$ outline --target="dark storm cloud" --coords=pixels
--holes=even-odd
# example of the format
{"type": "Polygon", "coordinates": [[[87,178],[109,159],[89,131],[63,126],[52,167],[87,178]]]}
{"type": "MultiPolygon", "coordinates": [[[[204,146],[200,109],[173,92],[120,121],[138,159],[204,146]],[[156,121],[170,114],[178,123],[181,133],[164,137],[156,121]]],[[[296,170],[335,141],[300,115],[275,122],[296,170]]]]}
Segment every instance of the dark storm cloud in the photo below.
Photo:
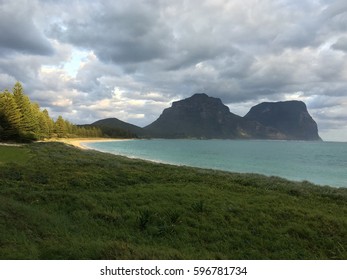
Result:
{"type": "Polygon", "coordinates": [[[340,37],[335,44],[332,45],[332,47],[333,49],[342,51],[346,53],[347,53],[347,37],[340,37]]]}
{"type": "Polygon", "coordinates": [[[32,10],[24,5],[20,2],[10,1],[0,1],[0,54],[5,55],[8,53],[18,52],[39,55],[53,55],[53,49],[49,41],[33,22],[32,17],[32,10]]]}
{"type": "Polygon", "coordinates": [[[106,62],[121,63],[131,63],[147,61],[160,58],[166,53],[168,33],[165,29],[165,25],[158,21],[159,14],[157,9],[150,5],[146,5],[132,1],[123,2],[107,1],[102,1],[98,7],[99,14],[92,10],[87,10],[83,17],[74,18],[74,16],[54,25],[51,30],[50,34],[58,39],[75,45],[84,48],[92,49],[101,60],[106,62]]]}
{"type": "Polygon", "coordinates": [[[37,79],[37,71],[41,64],[41,62],[32,57],[28,57],[24,55],[17,55],[15,59],[12,57],[4,57],[0,58],[0,70],[2,73],[6,73],[10,76],[24,83],[28,83],[37,79]]]}

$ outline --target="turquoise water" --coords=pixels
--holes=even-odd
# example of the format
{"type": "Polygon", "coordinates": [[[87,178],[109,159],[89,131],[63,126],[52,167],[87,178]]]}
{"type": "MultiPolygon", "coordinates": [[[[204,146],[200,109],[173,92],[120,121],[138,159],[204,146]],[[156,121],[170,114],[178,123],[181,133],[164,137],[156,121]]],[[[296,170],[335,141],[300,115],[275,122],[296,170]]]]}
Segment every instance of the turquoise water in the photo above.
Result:
{"type": "Polygon", "coordinates": [[[172,164],[223,170],[228,171],[247,173],[255,173],[278,176],[297,181],[307,180],[314,183],[322,185],[329,185],[337,187],[347,187],[347,143],[331,142],[282,141],[242,140],[129,140],[123,141],[84,143],[85,146],[98,150],[131,157],[172,164]]]}

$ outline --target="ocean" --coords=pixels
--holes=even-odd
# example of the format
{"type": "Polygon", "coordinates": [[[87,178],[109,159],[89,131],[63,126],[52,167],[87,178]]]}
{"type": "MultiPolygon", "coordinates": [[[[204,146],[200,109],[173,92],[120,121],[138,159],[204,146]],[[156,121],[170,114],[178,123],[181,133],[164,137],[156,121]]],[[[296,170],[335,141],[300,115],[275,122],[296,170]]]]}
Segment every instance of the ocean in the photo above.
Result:
{"type": "Polygon", "coordinates": [[[280,141],[258,140],[191,140],[185,139],[175,140],[153,139],[151,140],[135,140],[83,143],[84,146],[101,151],[126,156],[132,158],[138,158],[157,162],[228,171],[246,173],[257,173],[272,176],[277,176],[297,181],[306,180],[319,185],[329,185],[335,187],[347,187],[347,143],[341,142],[280,141]]]}

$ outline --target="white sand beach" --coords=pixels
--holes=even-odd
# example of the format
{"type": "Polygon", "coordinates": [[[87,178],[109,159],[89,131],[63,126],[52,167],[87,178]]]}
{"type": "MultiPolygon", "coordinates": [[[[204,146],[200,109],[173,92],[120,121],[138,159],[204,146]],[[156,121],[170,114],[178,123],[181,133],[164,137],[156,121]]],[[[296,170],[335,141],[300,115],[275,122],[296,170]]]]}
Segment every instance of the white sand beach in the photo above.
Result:
{"type": "Polygon", "coordinates": [[[72,145],[81,149],[88,149],[88,147],[84,145],[83,144],[83,143],[98,142],[106,142],[119,141],[130,140],[128,139],[124,139],[106,138],[59,138],[55,139],[51,139],[46,141],[49,142],[61,142],[67,144],[72,145]]]}

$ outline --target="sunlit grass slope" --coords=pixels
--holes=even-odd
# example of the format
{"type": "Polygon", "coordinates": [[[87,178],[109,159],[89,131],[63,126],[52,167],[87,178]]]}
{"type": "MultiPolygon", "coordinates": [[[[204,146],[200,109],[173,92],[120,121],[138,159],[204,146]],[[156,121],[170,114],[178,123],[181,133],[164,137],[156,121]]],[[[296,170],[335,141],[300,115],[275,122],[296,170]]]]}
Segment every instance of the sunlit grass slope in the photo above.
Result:
{"type": "MultiPolygon", "coordinates": [[[[30,156],[30,160],[8,161],[0,166],[0,259],[7,259],[347,259],[347,190],[327,187],[318,187],[306,182],[296,183],[279,178],[248,174],[239,174],[151,163],[92,151],[84,151],[59,143],[35,143],[24,148],[30,156]]],[[[23,152],[20,148],[11,148],[14,155],[23,152]]]]}

